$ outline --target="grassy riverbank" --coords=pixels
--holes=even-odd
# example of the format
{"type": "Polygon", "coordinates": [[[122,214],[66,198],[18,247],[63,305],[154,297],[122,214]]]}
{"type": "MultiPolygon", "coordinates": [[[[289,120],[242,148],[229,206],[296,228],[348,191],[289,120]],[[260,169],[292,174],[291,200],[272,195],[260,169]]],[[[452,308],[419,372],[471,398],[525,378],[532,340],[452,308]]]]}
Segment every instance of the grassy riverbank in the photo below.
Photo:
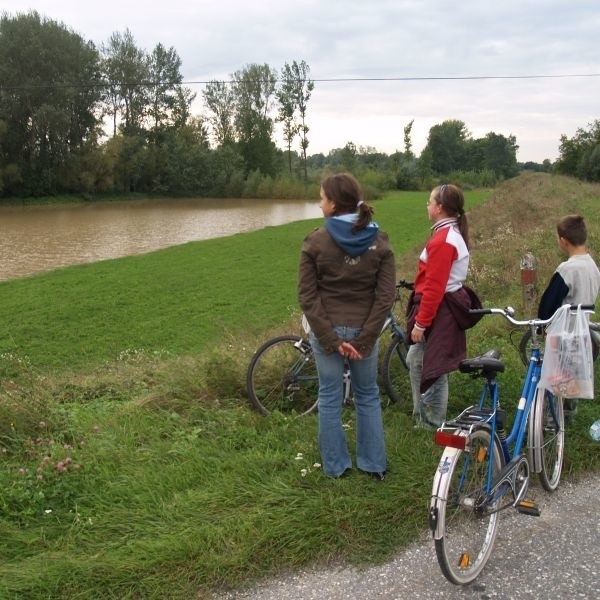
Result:
{"type": "MultiPolygon", "coordinates": [[[[0,598],[207,598],[214,589],[240,586],[261,576],[318,562],[345,561],[360,564],[384,560],[425,529],[432,473],[440,453],[427,432],[412,429],[407,410],[395,405],[385,410],[390,476],[382,486],[356,473],[339,481],[326,479],[317,466],[316,419],[279,415],[264,418],[249,410],[243,388],[245,368],[253,349],[268,335],[298,327],[294,285],[300,241],[316,220],[211,241],[194,243],[146,255],[66,269],[0,285],[0,440],[3,468],[0,472],[0,598]]],[[[557,215],[580,209],[589,220],[592,250],[600,255],[600,188],[572,180],[535,175],[512,180],[491,194],[469,194],[474,259],[471,282],[487,305],[515,305],[521,313],[519,258],[532,250],[540,262],[539,276],[542,287],[558,261],[553,230],[557,215]]],[[[390,235],[396,249],[399,276],[412,277],[417,254],[428,232],[425,210],[426,194],[401,194],[376,203],[377,218],[390,235]]],[[[489,317],[468,333],[471,352],[499,346],[510,370],[502,378],[503,391],[515,399],[522,370],[504,321],[489,317]]],[[[566,476],[600,467],[600,453],[585,432],[598,413],[596,403],[584,402],[568,434],[566,476]]],[[[476,384],[458,375],[452,378],[453,411],[463,405],[476,384]]],[[[353,415],[346,415],[351,434],[353,415]]]]}

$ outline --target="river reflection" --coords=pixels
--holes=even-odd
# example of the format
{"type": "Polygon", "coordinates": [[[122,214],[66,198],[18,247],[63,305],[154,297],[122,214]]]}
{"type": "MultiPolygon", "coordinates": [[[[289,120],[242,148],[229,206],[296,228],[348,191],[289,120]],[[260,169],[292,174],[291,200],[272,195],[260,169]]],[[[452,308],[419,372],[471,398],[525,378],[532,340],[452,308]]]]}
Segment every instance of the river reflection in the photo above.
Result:
{"type": "Polygon", "coordinates": [[[235,199],[170,199],[80,204],[72,206],[0,207],[0,280],[16,278],[64,266],[143,253],[190,241],[208,239],[321,216],[318,201],[286,201],[235,199]]]}

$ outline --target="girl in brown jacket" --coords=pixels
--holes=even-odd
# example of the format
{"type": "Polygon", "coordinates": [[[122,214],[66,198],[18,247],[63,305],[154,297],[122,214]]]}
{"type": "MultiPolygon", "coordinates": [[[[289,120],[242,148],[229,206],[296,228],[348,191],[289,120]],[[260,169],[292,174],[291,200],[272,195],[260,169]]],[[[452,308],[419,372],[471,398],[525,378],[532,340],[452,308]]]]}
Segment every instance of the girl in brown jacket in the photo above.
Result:
{"type": "Polygon", "coordinates": [[[356,462],[359,469],[380,480],[384,479],[386,468],[386,456],[379,391],[377,383],[378,337],[395,297],[395,261],[388,237],[372,220],[373,209],[364,202],[361,187],[352,175],[343,173],[327,177],[321,184],[321,208],[326,219],[324,226],[314,231],[305,238],[300,257],[298,292],[299,302],[311,328],[309,337],[315,356],[319,379],[319,443],[324,473],[337,478],[353,467],[342,425],[343,379],[344,361],[349,360],[356,410],[356,462]]]}

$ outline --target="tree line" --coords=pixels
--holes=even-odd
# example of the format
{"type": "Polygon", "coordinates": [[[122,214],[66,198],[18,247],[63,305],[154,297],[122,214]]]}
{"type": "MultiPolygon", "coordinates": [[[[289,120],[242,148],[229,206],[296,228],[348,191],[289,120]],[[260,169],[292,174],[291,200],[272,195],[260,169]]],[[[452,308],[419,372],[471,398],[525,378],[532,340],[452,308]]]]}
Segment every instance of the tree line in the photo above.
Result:
{"type": "Polygon", "coordinates": [[[600,120],[596,120],[584,128],[579,128],[573,137],[569,138],[563,134],[560,139],[559,156],[554,166],[557,172],[593,182],[600,182],[600,120]]]}
{"type": "Polygon", "coordinates": [[[309,104],[314,87],[309,67],[304,60],[285,63],[279,71],[266,64],[249,64],[231,74],[229,81],[209,81],[201,92],[203,114],[191,114],[196,94],[183,83],[180,58],[175,49],[158,44],[149,52],[139,48],[130,31],[116,32],[98,47],[65,25],[33,12],[11,16],[4,13],[0,20],[0,197],[19,197],[64,194],[116,194],[136,192],[170,195],[281,197],[300,197],[314,193],[314,186],[325,172],[346,169],[356,173],[370,190],[427,188],[442,177],[466,185],[490,185],[518,173],[516,138],[491,132],[475,140],[461,120],[447,120],[430,128],[426,146],[418,157],[413,153],[411,137],[413,120],[405,126],[402,150],[388,155],[369,147],[356,147],[352,141],[325,154],[310,154],[309,104]],[[281,132],[280,149],[275,140],[277,123],[281,132]]]}

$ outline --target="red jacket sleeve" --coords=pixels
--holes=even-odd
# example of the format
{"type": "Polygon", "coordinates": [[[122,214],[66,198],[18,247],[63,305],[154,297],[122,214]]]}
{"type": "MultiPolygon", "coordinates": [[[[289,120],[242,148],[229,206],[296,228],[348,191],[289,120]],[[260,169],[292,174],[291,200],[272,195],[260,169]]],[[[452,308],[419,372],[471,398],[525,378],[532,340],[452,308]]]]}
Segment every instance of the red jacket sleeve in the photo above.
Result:
{"type": "Polygon", "coordinates": [[[441,236],[433,236],[426,248],[427,254],[427,261],[424,267],[424,275],[423,280],[415,291],[422,294],[419,311],[416,317],[416,323],[425,329],[430,326],[437,313],[438,308],[445,294],[453,262],[458,258],[457,249],[453,245],[446,242],[446,235],[441,236]]]}

